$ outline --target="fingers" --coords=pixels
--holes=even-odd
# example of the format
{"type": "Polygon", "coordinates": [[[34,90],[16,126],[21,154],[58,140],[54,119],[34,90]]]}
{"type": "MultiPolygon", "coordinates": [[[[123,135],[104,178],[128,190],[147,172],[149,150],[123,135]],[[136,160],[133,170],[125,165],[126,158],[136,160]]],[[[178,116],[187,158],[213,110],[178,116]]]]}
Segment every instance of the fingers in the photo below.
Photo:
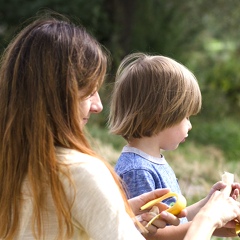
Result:
{"type": "Polygon", "coordinates": [[[142,221],[141,224],[146,227],[146,228],[150,234],[155,234],[159,228],[165,228],[167,224],[164,220],[156,219],[153,224],[152,224],[148,226],[147,227],[148,222],[152,219],[146,216],[143,218],[149,219],[146,221],[142,221]]]}
{"type": "Polygon", "coordinates": [[[179,218],[187,217],[187,209],[183,209],[177,216],[179,218]]]}
{"type": "Polygon", "coordinates": [[[215,221],[217,227],[222,227],[226,225],[228,222],[228,227],[232,225],[230,222],[231,220],[236,219],[238,220],[240,217],[240,203],[236,201],[231,197],[229,197],[225,196],[223,192],[217,191],[212,194],[212,195],[210,199],[203,209],[208,216],[211,216],[212,221],[215,221]]]}
{"type": "Polygon", "coordinates": [[[170,190],[166,188],[164,189],[157,189],[150,192],[145,193],[139,196],[144,203],[146,203],[150,201],[158,198],[161,197],[169,192],[170,192],[170,190]]]}
{"type": "Polygon", "coordinates": [[[226,186],[226,184],[222,181],[220,181],[216,183],[212,186],[211,191],[214,192],[215,191],[224,189],[226,186]]]}
{"type": "Polygon", "coordinates": [[[226,228],[230,228],[235,229],[236,225],[236,221],[232,220],[228,222],[223,226],[226,228]]]}
{"type": "Polygon", "coordinates": [[[149,209],[143,210],[145,211],[140,210],[141,207],[147,203],[155,199],[157,199],[170,192],[170,190],[168,189],[158,189],[151,191],[130,199],[128,201],[132,209],[136,216],[137,215],[143,213],[141,212],[145,212],[149,211],[149,209]]]}
{"type": "Polygon", "coordinates": [[[231,196],[235,201],[239,196],[240,188],[240,184],[238,183],[233,183],[232,186],[232,191],[231,196]]]}
{"type": "MultiPolygon", "coordinates": [[[[150,234],[155,234],[157,230],[157,229],[166,227],[166,225],[175,225],[175,226],[179,225],[180,221],[179,218],[165,211],[162,212],[159,215],[159,208],[157,206],[153,206],[151,210],[149,212],[141,214],[141,221],[142,225],[146,227],[146,228],[150,234]],[[158,215],[160,216],[157,218],[150,224],[149,223],[154,217],[158,215]]],[[[168,207],[164,204],[163,203],[161,207],[167,208],[165,207],[168,207]]]]}
{"type": "MultiPolygon", "coordinates": [[[[159,218],[158,218],[155,220],[153,222],[149,227],[152,225],[153,226],[157,228],[163,228],[167,225],[172,225],[176,226],[180,224],[180,219],[172,214],[165,211],[164,211],[160,213],[159,218]]],[[[145,213],[141,215],[143,221],[148,222],[154,217],[154,215],[150,213],[145,213]]]]}
{"type": "Polygon", "coordinates": [[[231,192],[231,197],[235,200],[237,200],[239,196],[239,189],[233,189],[232,194],[231,192]]]}
{"type": "Polygon", "coordinates": [[[157,202],[155,206],[159,209],[159,212],[161,212],[169,208],[170,207],[166,204],[162,202],[159,202],[158,204],[157,202]]]}
{"type": "MultiPolygon", "coordinates": [[[[233,183],[232,184],[232,190],[231,197],[234,198],[235,201],[239,196],[240,190],[240,183],[235,183],[237,182],[233,183]]],[[[220,181],[216,183],[212,186],[210,193],[211,194],[216,191],[219,190],[223,190],[226,186],[226,184],[222,181],[220,181]]]]}
{"type": "Polygon", "coordinates": [[[166,223],[170,224],[168,225],[172,225],[176,226],[180,224],[180,219],[172,214],[169,213],[165,211],[164,211],[160,213],[160,217],[161,219],[166,221],[166,223]]]}
{"type": "Polygon", "coordinates": [[[156,216],[156,214],[149,212],[147,213],[145,213],[141,215],[142,220],[141,223],[142,225],[146,227],[146,228],[150,234],[155,234],[159,228],[163,228],[166,227],[167,223],[166,220],[159,218],[155,220],[152,224],[148,225],[149,221],[155,216],[156,216]]]}

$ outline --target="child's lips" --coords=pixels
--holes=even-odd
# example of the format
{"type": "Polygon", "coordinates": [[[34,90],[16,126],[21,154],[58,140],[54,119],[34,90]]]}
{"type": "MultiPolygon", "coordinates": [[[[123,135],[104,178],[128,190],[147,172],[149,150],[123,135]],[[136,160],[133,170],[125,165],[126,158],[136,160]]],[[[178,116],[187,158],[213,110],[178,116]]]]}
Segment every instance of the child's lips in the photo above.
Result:
{"type": "Polygon", "coordinates": [[[185,142],[187,137],[185,137],[181,142],[181,143],[185,142]]]}

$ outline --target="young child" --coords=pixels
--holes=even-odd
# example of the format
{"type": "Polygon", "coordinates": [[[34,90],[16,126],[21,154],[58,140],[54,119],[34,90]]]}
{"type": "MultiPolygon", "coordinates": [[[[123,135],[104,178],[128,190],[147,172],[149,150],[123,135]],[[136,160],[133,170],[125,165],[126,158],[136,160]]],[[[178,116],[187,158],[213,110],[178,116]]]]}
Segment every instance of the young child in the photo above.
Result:
{"type": "MultiPolygon", "coordinates": [[[[113,92],[110,110],[109,123],[110,131],[116,135],[120,135],[127,140],[128,144],[124,147],[115,167],[116,171],[123,181],[129,198],[137,196],[145,192],[160,188],[168,188],[174,193],[182,194],[177,179],[173,170],[165,159],[162,153],[163,150],[173,150],[185,141],[192,126],[190,122],[190,116],[195,115],[200,111],[202,99],[200,89],[197,81],[194,75],[186,67],[172,59],[164,56],[151,56],[141,53],[134,53],[124,58],[117,72],[115,86],[113,92]]],[[[187,218],[182,218],[182,223],[192,220],[196,214],[211,196],[213,192],[217,190],[220,183],[215,183],[207,197],[191,206],[187,207],[188,213],[187,218]]],[[[181,239],[182,239],[188,227],[186,227],[181,234],[177,235],[181,239]]],[[[167,203],[172,202],[171,198],[167,203]]]]}

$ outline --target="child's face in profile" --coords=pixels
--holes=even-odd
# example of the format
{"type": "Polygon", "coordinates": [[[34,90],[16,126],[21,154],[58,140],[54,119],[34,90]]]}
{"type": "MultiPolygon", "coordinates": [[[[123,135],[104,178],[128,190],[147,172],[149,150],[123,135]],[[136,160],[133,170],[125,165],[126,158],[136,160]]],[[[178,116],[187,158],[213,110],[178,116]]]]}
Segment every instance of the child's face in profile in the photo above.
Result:
{"type": "Polygon", "coordinates": [[[160,142],[160,148],[164,150],[175,150],[179,145],[181,143],[185,142],[186,138],[188,137],[188,133],[192,128],[192,126],[189,117],[186,117],[179,123],[169,128],[165,129],[158,134],[158,135],[160,142]]]}

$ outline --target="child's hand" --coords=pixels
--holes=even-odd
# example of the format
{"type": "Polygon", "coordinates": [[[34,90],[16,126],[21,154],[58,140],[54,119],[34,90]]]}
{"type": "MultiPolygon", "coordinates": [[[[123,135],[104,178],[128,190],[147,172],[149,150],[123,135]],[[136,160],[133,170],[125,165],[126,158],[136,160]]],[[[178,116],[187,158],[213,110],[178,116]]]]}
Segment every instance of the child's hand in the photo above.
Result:
{"type": "Polygon", "coordinates": [[[240,188],[240,183],[233,183],[232,186],[232,191],[230,196],[235,200],[237,200],[239,196],[240,188]]]}
{"type": "Polygon", "coordinates": [[[206,198],[207,198],[207,202],[211,197],[212,195],[215,191],[219,191],[223,189],[227,186],[223,181],[218,181],[220,182],[215,183],[212,187],[209,193],[206,198]]]}
{"type": "MultiPolygon", "coordinates": [[[[220,182],[215,183],[212,187],[209,193],[206,198],[206,203],[215,191],[220,191],[226,187],[227,185],[222,181],[218,181],[220,182]]],[[[235,201],[239,196],[240,187],[240,183],[232,183],[232,191],[230,195],[235,201]]]]}

